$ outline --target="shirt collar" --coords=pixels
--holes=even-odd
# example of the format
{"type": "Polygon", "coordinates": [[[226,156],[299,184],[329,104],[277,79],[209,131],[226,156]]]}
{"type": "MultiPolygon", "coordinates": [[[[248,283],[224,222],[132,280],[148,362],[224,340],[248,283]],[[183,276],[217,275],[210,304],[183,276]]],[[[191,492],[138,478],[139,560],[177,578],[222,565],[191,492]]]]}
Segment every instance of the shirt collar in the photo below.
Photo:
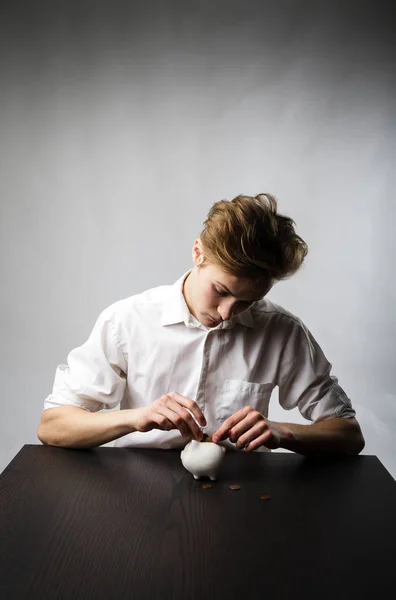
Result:
{"type": "Polygon", "coordinates": [[[187,276],[191,271],[190,269],[170,287],[167,295],[164,301],[161,318],[161,326],[165,326],[183,322],[187,325],[191,316],[190,314],[182,292],[184,282],[187,276]]]}
{"type": "Polygon", "coordinates": [[[237,315],[235,318],[238,323],[249,328],[254,328],[254,321],[253,316],[251,310],[253,305],[251,305],[248,309],[237,315]]]}
{"type": "MultiPolygon", "coordinates": [[[[201,324],[190,313],[185,300],[182,290],[185,279],[191,273],[190,269],[171,286],[164,302],[161,318],[161,326],[171,325],[184,322],[187,327],[199,327],[204,329],[208,329],[201,324]]],[[[236,316],[219,324],[215,329],[228,329],[233,327],[237,323],[250,328],[254,328],[253,317],[249,306],[249,308],[236,316]]]]}

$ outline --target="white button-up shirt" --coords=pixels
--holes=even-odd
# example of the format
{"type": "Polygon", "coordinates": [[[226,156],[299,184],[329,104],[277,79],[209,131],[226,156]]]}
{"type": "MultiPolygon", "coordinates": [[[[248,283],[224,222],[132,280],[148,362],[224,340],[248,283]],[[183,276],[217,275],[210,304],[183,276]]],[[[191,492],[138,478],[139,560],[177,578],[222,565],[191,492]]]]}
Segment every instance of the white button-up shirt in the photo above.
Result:
{"type": "MultiPolygon", "coordinates": [[[[331,367],[318,344],[302,322],[286,310],[265,298],[254,303],[249,309],[211,329],[206,328],[190,314],[181,289],[187,273],[171,286],[161,286],[114,303],[101,313],[88,340],[68,354],[68,364],[57,367],[52,393],[45,400],[45,409],[66,405],[78,406],[91,412],[118,407],[128,409],[146,406],[164,394],[175,391],[196,401],[207,419],[206,433],[211,434],[229,417],[245,405],[249,405],[267,417],[272,389],[279,386],[279,402],[285,410],[296,408],[310,421],[332,417],[354,417],[355,413],[347,396],[334,377],[330,375],[331,367]]],[[[186,443],[178,430],[167,431],[153,430],[149,432],[133,432],[116,440],[115,446],[178,448],[186,443]]],[[[235,446],[227,441],[230,448],[235,446]]]]}

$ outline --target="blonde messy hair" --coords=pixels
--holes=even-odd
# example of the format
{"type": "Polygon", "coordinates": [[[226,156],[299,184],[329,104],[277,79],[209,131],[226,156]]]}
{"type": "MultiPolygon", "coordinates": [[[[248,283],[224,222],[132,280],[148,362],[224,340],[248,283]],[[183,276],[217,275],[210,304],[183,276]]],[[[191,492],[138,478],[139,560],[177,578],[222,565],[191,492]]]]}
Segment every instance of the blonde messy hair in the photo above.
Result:
{"type": "Polygon", "coordinates": [[[230,201],[222,200],[215,203],[210,209],[200,237],[202,243],[205,263],[211,263],[232,275],[254,279],[267,276],[274,280],[282,280],[292,275],[300,268],[309,249],[302,238],[295,233],[293,220],[286,216],[278,214],[276,198],[268,193],[262,193],[254,196],[239,195],[230,201]]]}

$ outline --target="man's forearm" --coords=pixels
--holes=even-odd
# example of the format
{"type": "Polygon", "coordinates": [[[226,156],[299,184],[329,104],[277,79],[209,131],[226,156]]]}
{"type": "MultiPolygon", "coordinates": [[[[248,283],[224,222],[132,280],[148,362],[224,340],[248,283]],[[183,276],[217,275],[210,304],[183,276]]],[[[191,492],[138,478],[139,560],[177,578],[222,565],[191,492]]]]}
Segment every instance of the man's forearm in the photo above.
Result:
{"type": "Polygon", "coordinates": [[[56,446],[75,448],[84,448],[95,447],[112,441],[135,430],[133,426],[132,410],[122,410],[105,413],[91,413],[75,406],[61,406],[63,407],[48,409],[43,413],[37,434],[39,439],[44,444],[56,446]]]}
{"type": "Polygon", "coordinates": [[[291,423],[280,423],[278,424],[289,429],[292,435],[289,437],[281,439],[280,447],[302,454],[321,453],[337,453],[358,454],[363,450],[365,443],[359,424],[355,419],[330,418],[308,425],[303,425],[291,423]]]}

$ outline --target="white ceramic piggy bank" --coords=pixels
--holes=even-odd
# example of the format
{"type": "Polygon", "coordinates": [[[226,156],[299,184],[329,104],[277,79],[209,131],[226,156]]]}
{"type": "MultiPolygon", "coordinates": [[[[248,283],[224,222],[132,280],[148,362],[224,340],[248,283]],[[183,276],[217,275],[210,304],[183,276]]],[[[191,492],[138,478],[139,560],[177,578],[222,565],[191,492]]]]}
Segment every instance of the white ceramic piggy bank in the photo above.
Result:
{"type": "Polygon", "coordinates": [[[212,481],[216,479],[218,471],[224,457],[226,450],[224,447],[211,442],[199,442],[195,440],[191,440],[185,447],[181,453],[181,460],[184,467],[197,479],[203,476],[209,477],[212,481]]]}

